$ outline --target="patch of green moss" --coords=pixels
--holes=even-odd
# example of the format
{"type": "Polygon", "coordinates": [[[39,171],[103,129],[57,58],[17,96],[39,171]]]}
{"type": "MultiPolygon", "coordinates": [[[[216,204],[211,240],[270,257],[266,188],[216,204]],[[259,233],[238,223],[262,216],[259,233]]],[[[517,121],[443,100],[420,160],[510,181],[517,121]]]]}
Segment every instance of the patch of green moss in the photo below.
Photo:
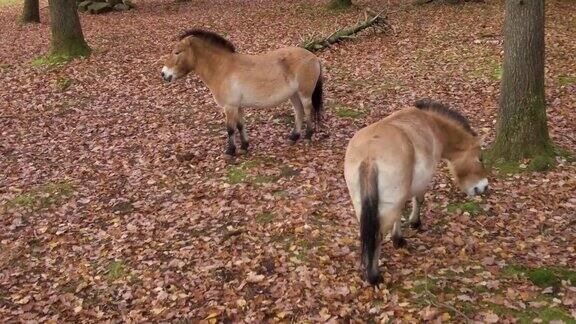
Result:
{"type": "Polygon", "coordinates": [[[534,308],[529,308],[522,310],[511,309],[504,306],[492,303],[486,303],[485,306],[499,316],[512,316],[516,318],[519,323],[533,323],[535,319],[540,319],[544,323],[548,323],[554,320],[560,320],[566,323],[574,323],[574,320],[568,312],[562,308],[556,307],[534,308]]]}
{"type": "Polygon", "coordinates": [[[46,208],[59,202],[72,195],[74,191],[73,186],[67,182],[60,182],[58,183],[47,183],[32,191],[17,196],[7,201],[6,206],[9,208],[18,207],[22,207],[33,210],[37,210],[46,208]]]}
{"type": "Polygon", "coordinates": [[[556,146],[554,150],[556,156],[560,157],[564,159],[568,162],[575,162],[576,160],[575,155],[570,151],[561,147],[557,146],[556,146]]]}
{"type": "Polygon", "coordinates": [[[110,263],[107,268],[106,275],[106,279],[110,282],[123,278],[125,275],[125,264],[120,260],[115,260],[110,263]]]}
{"type": "Polygon", "coordinates": [[[47,55],[41,56],[31,61],[31,65],[34,67],[53,67],[63,65],[71,61],[73,58],[72,56],[64,55],[53,54],[49,54],[47,55]]]}
{"type": "Polygon", "coordinates": [[[562,75],[557,77],[557,81],[560,86],[567,86],[576,84],[576,76],[562,75]]]}
{"type": "Polygon", "coordinates": [[[365,114],[365,112],[357,110],[342,106],[337,106],[335,110],[335,114],[339,117],[344,118],[348,118],[357,119],[363,117],[365,114]]]}
{"type": "Polygon", "coordinates": [[[327,7],[329,10],[336,11],[343,11],[348,9],[352,7],[352,2],[349,0],[332,0],[328,3],[327,7]]]}
{"type": "Polygon", "coordinates": [[[553,155],[540,155],[531,159],[530,163],[528,165],[527,170],[529,171],[533,171],[538,172],[547,171],[552,169],[555,167],[556,163],[555,159],[553,155]]]}
{"type": "Polygon", "coordinates": [[[231,184],[237,184],[245,181],[247,174],[243,167],[241,166],[231,166],[228,172],[228,182],[231,184]]]}
{"type": "Polygon", "coordinates": [[[544,267],[530,268],[520,265],[507,265],[502,272],[505,277],[516,277],[525,276],[535,285],[543,288],[552,286],[555,287],[559,286],[562,280],[570,281],[572,284],[576,283],[576,270],[563,267],[544,267]]]}
{"type": "Polygon", "coordinates": [[[479,214],[482,210],[478,203],[471,201],[467,201],[463,202],[451,203],[447,206],[447,210],[449,213],[462,212],[467,212],[471,214],[471,215],[475,215],[479,214]]]}
{"type": "Polygon", "coordinates": [[[66,76],[61,76],[57,78],[56,83],[56,84],[61,91],[65,91],[66,90],[70,87],[72,83],[72,79],[66,76]]]}
{"type": "Polygon", "coordinates": [[[270,223],[274,220],[275,216],[273,213],[269,212],[263,212],[256,216],[256,222],[260,224],[266,224],[270,223]]]}

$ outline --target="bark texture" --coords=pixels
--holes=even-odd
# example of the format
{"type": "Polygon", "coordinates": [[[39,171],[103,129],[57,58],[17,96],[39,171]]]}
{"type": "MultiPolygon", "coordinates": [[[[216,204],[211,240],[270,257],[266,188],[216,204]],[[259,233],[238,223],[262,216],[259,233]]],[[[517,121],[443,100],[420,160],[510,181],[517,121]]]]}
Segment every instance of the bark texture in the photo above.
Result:
{"type": "Polygon", "coordinates": [[[21,19],[23,23],[38,23],[40,22],[39,1],[40,0],[24,0],[22,19],[21,19]]]}
{"type": "Polygon", "coordinates": [[[506,0],[506,11],[504,31],[504,52],[503,75],[501,85],[500,105],[496,133],[496,139],[491,151],[491,159],[509,162],[517,161],[523,158],[530,158],[540,156],[551,156],[553,152],[553,147],[548,133],[545,102],[544,83],[544,60],[545,54],[544,31],[544,0],[506,0]]]}
{"type": "Polygon", "coordinates": [[[50,10],[52,39],[51,43],[52,47],[52,54],[59,55],[70,57],[83,56],[90,54],[90,49],[85,41],[81,27],[75,0],[49,0],[50,10]]]}

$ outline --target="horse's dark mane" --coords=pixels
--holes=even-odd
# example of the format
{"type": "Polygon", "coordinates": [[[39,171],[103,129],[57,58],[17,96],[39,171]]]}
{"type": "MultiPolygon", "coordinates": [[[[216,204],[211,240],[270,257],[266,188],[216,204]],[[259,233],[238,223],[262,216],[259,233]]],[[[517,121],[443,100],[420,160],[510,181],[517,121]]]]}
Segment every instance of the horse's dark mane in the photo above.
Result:
{"type": "Polygon", "coordinates": [[[180,34],[179,37],[180,40],[190,36],[197,37],[213,45],[221,48],[233,53],[236,51],[234,45],[229,41],[223,37],[213,32],[201,29],[190,29],[180,34]]]}
{"type": "Polygon", "coordinates": [[[449,108],[449,107],[442,103],[429,99],[422,99],[417,101],[413,104],[418,108],[422,110],[428,111],[432,111],[441,115],[449,118],[453,120],[463,127],[467,132],[476,137],[476,133],[472,130],[468,120],[462,115],[458,112],[449,108]]]}

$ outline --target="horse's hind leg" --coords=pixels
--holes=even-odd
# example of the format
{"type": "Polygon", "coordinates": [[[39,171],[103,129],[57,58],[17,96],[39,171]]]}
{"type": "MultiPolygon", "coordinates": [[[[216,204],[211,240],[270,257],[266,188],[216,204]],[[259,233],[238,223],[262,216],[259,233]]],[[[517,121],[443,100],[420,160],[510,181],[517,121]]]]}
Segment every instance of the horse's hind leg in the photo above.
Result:
{"type": "Polygon", "coordinates": [[[405,247],[407,243],[405,238],[403,238],[401,231],[401,224],[400,220],[398,220],[394,222],[394,223],[391,236],[391,239],[395,248],[400,248],[405,247]]]}
{"type": "Polygon", "coordinates": [[[312,102],[311,97],[308,97],[300,95],[299,97],[301,102],[304,109],[305,116],[306,120],[306,132],[304,136],[305,140],[311,140],[313,134],[315,130],[314,127],[312,110],[313,110],[312,102]]]}
{"type": "Polygon", "coordinates": [[[298,95],[294,94],[290,99],[294,109],[295,119],[295,123],[294,128],[289,136],[289,141],[293,144],[299,139],[301,135],[302,125],[302,120],[304,111],[303,110],[303,106],[298,95]]]}
{"type": "Polygon", "coordinates": [[[227,137],[227,148],[225,152],[225,158],[230,161],[234,159],[236,148],[234,141],[235,128],[237,128],[238,120],[238,107],[229,106],[224,107],[224,111],[226,119],[227,137]]]}
{"type": "Polygon", "coordinates": [[[420,217],[420,212],[422,204],[424,200],[424,194],[420,194],[415,196],[412,198],[412,210],[410,216],[408,220],[408,223],[412,228],[417,229],[421,229],[422,225],[420,217]]]}
{"type": "Polygon", "coordinates": [[[247,132],[245,125],[244,114],[242,107],[238,108],[237,128],[240,134],[241,143],[241,147],[239,153],[242,154],[246,154],[248,151],[249,144],[247,132]]]}

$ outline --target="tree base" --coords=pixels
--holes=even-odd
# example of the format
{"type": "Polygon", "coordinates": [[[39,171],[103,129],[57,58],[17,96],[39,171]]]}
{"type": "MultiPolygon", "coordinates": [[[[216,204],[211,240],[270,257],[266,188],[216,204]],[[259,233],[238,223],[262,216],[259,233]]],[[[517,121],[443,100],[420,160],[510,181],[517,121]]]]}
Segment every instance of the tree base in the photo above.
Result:
{"type": "Polygon", "coordinates": [[[542,172],[552,170],[556,165],[556,152],[552,146],[550,151],[546,150],[537,154],[527,155],[522,155],[522,157],[511,157],[505,158],[503,154],[497,150],[496,146],[485,151],[483,155],[486,167],[490,169],[496,169],[499,173],[506,174],[513,174],[526,171],[531,172],[542,172]]]}

